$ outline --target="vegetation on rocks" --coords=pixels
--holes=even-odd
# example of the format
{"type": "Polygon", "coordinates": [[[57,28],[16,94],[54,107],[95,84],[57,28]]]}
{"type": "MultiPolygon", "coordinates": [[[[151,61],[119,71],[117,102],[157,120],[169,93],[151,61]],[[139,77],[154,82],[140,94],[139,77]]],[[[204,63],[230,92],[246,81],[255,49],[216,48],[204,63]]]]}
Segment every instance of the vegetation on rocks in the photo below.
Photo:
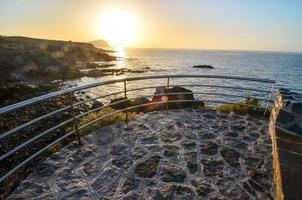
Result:
{"type": "Polygon", "coordinates": [[[231,111],[235,112],[244,113],[254,116],[260,116],[269,117],[270,115],[270,109],[266,109],[257,107],[255,106],[259,106],[260,103],[258,99],[248,97],[244,100],[232,103],[219,105],[214,107],[215,110],[226,111],[231,111]]]}

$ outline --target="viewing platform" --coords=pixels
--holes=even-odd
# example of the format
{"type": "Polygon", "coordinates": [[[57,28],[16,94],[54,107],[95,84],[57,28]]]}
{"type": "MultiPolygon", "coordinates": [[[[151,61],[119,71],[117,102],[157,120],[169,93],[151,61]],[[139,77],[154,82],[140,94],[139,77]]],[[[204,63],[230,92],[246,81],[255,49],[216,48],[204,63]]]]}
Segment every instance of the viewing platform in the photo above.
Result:
{"type": "Polygon", "coordinates": [[[60,91],[31,99],[0,109],[1,125],[4,131],[0,134],[1,150],[1,189],[8,199],[194,199],[298,199],[301,191],[297,185],[301,184],[302,155],[301,148],[301,115],[301,94],[288,90],[277,89],[274,80],[229,76],[194,75],[163,75],[157,76],[134,77],[90,84],[60,91]],[[117,87],[120,91],[112,91],[107,94],[100,93],[96,96],[85,100],[76,98],[81,92],[104,86],[117,87]],[[174,84],[173,79],[184,79],[184,84],[174,84]],[[199,79],[201,84],[191,84],[190,79],[199,79]],[[15,117],[23,114],[26,119],[15,117]],[[13,187],[17,188],[9,195],[13,187]]]}
{"type": "Polygon", "coordinates": [[[187,110],[154,111],[129,121],[128,125],[124,122],[119,122],[104,127],[86,136],[82,137],[83,145],[79,148],[75,142],[55,153],[38,166],[34,171],[14,192],[9,199],[29,199],[33,198],[50,199],[110,199],[163,199],[172,198],[197,199],[202,197],[206,199],[214,198],[247,199],[272,199],[274,195],[273,188],[273,175],[271,141],[267,133],[268,121],[255,118],[249,116],[226,112],[187,110]]]}

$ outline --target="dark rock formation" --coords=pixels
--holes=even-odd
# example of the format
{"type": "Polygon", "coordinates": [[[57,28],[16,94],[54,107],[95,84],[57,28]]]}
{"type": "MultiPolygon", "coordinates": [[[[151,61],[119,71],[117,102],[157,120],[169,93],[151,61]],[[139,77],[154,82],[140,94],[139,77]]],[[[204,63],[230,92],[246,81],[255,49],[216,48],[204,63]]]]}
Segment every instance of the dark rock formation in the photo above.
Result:
{"type": "Polygon", "coordinates": [[[142,73],[145,71],[137,70],[131,70],[124,68],[116,68],[100,69],[102,67],[97,67],[97,68],[86,71],[81,71],[82,76],[94,77],[98,77],[112,75],[121,75],[127,73],[142,73]]]}
{"type": "Polygon", "coordinates": [[[210,65],[194,65],[193,68],[207,69],[214,69],[214,67],[210,65]]]}
{"type": "MultiPolygon", "coordinates": [[[[192,91],[182,87],[176,86],[169,88],[164,87],[160,87],[156,88],[152,102],[160,102],[173,101],[190,100],[194,100],[194,96],[192,91]],[[168,93],[170,94],[168,96],[167,92],[168,93]],[[164,95],[159,95],[162,94],[164,95]]],[[[171,102],[167,104],[159,104],[154,106],[154,109],[156,109],[160,110],[166,108],[167,105],[169,109],[179,109],[187,107],[197,107],[199,106],[204,107],[204,103],[201,101],[199,102],[171,102]]]]}
{"type": "MultiPolygon", "coordinates": [[[[134,99],[118,103],[117,102],[125,100],[128,100],[124,97],[117,97],[119,98],[112,99],[110,103],[117,103],[111,106],[111,107],[118,110],[123,109],[134,106],[142,105],[143,104],[147,104],[151,102],[146,98],[144,97],[138,97],[134,99]]],[[[149,106],[147,105],[144,106],[130,109],[128,110],[131,112],[145,112],[149,111],[149,106]]]]}
{"type": "MultiPolygon", "coordinates": [[[[144,97],[138,97],[130,101],[130,105],[133,106],[137,106],[145,104],[149,104],[150,102],[150,100],[148,98],[144,97]]],[[[144,105],[144,106],[136,108],[131,109],[130,111],[135,112],[143,112],[148,110],[148,105],[144,105]]]]}
{"type": "MultiPolygon", "coordinates": [[[[158,104],[155,103],[159,102],[189,100],[194,100],[194,96],[192,91],[181,87],[176,86],[171,88],[167,89],[164,87],[160,87],[156,88],[156,90],[152,99],[152,101],[145,97],[140,97],[113,105],[111,107],[115,109],[123,109],[129,107],[145,104],[144,106],[136,108],[129,109],[129,111],[134,112],[147,112],[156,110],[171,109],[179,109],[188,107],[195,108],[200,107],[204,108],[204,104],[202,101],[188,102],[172,102],[168,103],[168,105],[164,103],[158,104]],[[172,95],[168,95],[168,93],[170,94],[172,95]],[[182,94],[177,94],[180,93],[182,94]]],[[[112,99],[110,103],[114,103],[119,101],[126,100],[123,96],[118,98],[112,99]]],[[[102,70],[100,70],[100,73],[102,73],[102,70]]]]}
{"type": "Polygon", "coordinates": [[[104,104],[98,101],[96,101],[92,103],[91,108],[93,109],[104,106],[104,104]]]}
{"type": "Polygon", "coordinates": [[[121,110],[119,109],[124,109],[130,106],[129,101],[129,99],[127,102],[127,98],[123,97],[119,97],[119,98],[112,99],[110,102],[110,104],[114,104],[110,106],[114,109],[121,110]]]}

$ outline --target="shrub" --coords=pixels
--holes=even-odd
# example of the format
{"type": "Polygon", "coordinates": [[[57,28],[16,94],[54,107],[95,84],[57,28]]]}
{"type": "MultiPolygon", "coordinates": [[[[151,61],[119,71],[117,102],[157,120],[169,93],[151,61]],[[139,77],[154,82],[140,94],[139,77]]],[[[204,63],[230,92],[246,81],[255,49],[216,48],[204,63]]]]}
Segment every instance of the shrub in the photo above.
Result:
{"type": "Polygon", "coordinates": [[[269,117],[270,113],[270,109],[268,109],[257,107],[252,107],[255,106],[259,106],[259,100],[254,98],[247,97],[247,98],[241,101],[236,102],[232,103],[219,105],[214,107],[215,110],[226,111],[230,111],[242,113],[246,113],[253,116],[258,116],[263,117],[261,116],[268,117],[269,117]]]}

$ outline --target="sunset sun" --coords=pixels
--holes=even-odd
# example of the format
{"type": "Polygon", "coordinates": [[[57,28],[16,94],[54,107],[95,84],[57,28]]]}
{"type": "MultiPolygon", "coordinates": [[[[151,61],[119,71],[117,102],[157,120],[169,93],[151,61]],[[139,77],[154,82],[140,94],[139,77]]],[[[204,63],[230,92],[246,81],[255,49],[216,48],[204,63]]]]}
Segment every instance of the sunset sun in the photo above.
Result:
{"type": "Polygon", "coordinates": [[[116,46],[123,47],[129,45],[134,41],[136,36],[137,36],[137,24],[135,18],[128,13],[124,11],[123,11],[115,10],[117,11],[112,11],[105,13],[101,16],[101,20],[100,29],[101,37],[109,42],[111,45],[116,46]]]}

